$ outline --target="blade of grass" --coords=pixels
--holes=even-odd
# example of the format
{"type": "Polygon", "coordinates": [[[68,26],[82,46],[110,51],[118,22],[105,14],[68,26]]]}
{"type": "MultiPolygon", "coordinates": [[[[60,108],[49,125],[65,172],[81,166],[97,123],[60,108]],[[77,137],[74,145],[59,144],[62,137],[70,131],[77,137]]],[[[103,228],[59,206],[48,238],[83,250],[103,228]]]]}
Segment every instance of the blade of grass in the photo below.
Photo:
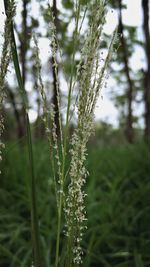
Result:
{"type": "Polygon", "coordinates": [[[4,246],[0,244],[0,255],[3,251],[4,255],[6,255],[7,259],[9,259],[10,257],[11,260],[15,257],[15,260],[18,265],[22,264],[21,263],[19,259],[15,256],[14,257],[14,254],[8,249],[4,246]]]}
{"type": "MultiPolygon", "coordinates": [[[[14,65],[16,75],[18,84],[19,86],[20,93],[22,97],[23,107],[25,112],[26,118],[27,141],[29,157],[29,161],[31,176],[31,225],[32,231],[31,229],[33,245],[34,259],[34,263],[35,267],[41,267],[40,247],[39,242],[39,228],[38,223],[37,208],[36,187],[35,177],[34,168],[33,151],[32,146],[32,142],[31,131],[28,113],[27,108],[27,98],[21,73],[19,63],[17,50],[14,32],[13,26],[12,22],[11,29],[11,45],[12,57],[14,65]]],[[[10,16],[7,13],[9,2],[8,0],[4,0],[5,11],[7,16],[10,16]]]]}

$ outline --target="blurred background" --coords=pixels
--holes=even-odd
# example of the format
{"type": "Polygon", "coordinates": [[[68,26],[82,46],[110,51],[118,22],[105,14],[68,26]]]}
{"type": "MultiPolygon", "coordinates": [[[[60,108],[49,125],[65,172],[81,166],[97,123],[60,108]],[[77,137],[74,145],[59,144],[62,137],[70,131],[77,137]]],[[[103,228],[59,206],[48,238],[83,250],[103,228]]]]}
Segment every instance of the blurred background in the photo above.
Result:
{"type": "MultiPolygon", "coordinates": [[[[83,241],[84,255],[84,266],[98,267],[102,266],[141,267],[150,266],[150,151],[149,147],[150,141],[150,21],[149,16],[150,4],[148,0],[110,0],[107,5],[108,9],[104,31],[104,37],[101,44],[101,61],[105,58],[108,43],[115,28],[118,24],[118,36],[103,88],[95,110],[95,134],[92,135],[88,145],[88,154],[86,166],[90,174],[87,183],[86,190],[88,195],[87,199],[88,227],[83,241]]],[[[47,1],[29,0],[16,1],[16,14],[14,25],[22,74],[28,100],[29,114],[32,130],[35,168],[37,180],[38,210],[40,225],[42,250],[44,266],[52,266],[55,251],[56,215],[54,186],[50,167],[49,154],[42,117],[42,104],[38,87],[37,74],[32,33],[36,33],[38,40],[42,65],[42,75],[49,104],[55,104],[55,123],[58,127],[58,116],[56,80],[50,44],[50,19],[47,1]]],[[[24,112],[12,62],[7,75],[6,90],[6,96],[3,106],[3,113],[5,124],[5,128],[2,139],[5,144],[1,166],[2,171],[0,187],[0,267],[17,266],[31,266],[31,257],[32,253],[30,233],[30,226],[29,173],[24,112]]],[[[74,1],[54,0],[51,3],[55,19],[55,24],[61,52],[57,57],[60,96],[61,100],[61,118],[64,123],[67,99],[67,85],[71,72],[71,56],[73,52],[74,12],[74,1]]],[[[80,59],[80,52],[88,25],[88,19],[91,13],[88,13],[81,32],[81,36],[76,48],[75,58],[77,64],[80,59]]],[[[5,14],[2,0],[0,0],[0,27],[1,31],[0,44],[2,46],[5,14]]],[[[71,135],[76,123],[76,113],[73,112],[69,130],[71,135]]],[[[88,1],[82,0],[82,8],[81,13],[83,14],[88,1]]],[[[74,103],[76,92],[74,92],[74,97],[72,101],[74,103]]],[[[62,242],[62,256],[63,254],[63,240],[62,242]]],[[[57,133],[59,138],[59,126],[57,133]]]]}

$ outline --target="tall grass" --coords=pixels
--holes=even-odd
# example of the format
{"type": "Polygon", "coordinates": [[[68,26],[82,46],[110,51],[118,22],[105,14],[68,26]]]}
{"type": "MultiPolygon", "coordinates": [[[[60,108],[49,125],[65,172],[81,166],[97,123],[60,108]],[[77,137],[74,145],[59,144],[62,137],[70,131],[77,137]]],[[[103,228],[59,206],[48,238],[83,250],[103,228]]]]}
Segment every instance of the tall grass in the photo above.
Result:
{"type": "MultiPolygon", "coordinates": [[[[10,62],[10,49],[11,31],[11,25],[13,17],[15,14],[15,8],[13,0],[10,4],[8,11],[7,11],[9,15],[6,20],[5,22],[4,31],[4,39],[2,47],[2,54],[0,60],[0,114],[0,139],[2,136],[2,135],[4,128],[4,119],[2,115],[3,102],[5,97],[5,78],[7,74],[9,62],[10,62]]],[[[1,139],[0,140],[0,162],[2,159],[2,148],[4,148],[4,144],[3,144],[1,139]]]]}
{"type": "MultiPolygon", "coordinates": [[[[66,231],[67,243],[66,266],[78,266],[82,261],[81,257],[82,253],[82,250],[80,246],[82,239],[85,218],[84,201],[85,194],[82,189],[85,182],[86,172],[84,165],[84,162],[86,158],[86,146],[93,126],[92,124],[95,106],[105,75],[106,68],[112,53],[112,49],[116,33],[114,33],[112,40],[108,49],[108,54],[102,67],[99,66],[99,48],[102,32],[102,27],[105,20],[105,3],[102,1],[97,1],[92,6],[92,16],[88,33],[85,40],[81,53],[81,59],[77,68],[77,77],[75,78],[78,82],[79,92],[77,96],[78,100],[76,104],[78,117],[77,122],[77,126],[72,139],[71,159],[69,172],[70,180],[66,195],[65,194],[64,184],[66,175],[66,153],[71,102],[72,96],[72,92],[74,83],[73,78],[73,69],[71,70],[71,74],[68,91],[68,97],[64,135],[61,133],[62,162],[60,157],[56,130],[56,126],[54,122],[54,108],[49,112],[52,126],[52,135],[49,137],[50,143],[54,143],[55,153],[53,150],[53,146],[49,147],[52,149],[51,155],[55,155],[57,161],[52,165],[57,167],[58,178],[54,177],[55,179],[57,199],[58,217],[58,221],[56,247],[56,257],[55,266],[57,267],[59,263],[60,234],[62,225],[61,221],[62,217],[62,210],[65,204],[66,231]]],[[[49,7],[51,19],[52,38],[51,43],[55,72],[57,79],[57,85],[59,84],[57,74],[56,47],[59,47],[57,43],[56,30],[54,22],[54,18],[50,7],[49,7]]],[[[79,21],[81,4],[77,1],[76,8],[76,12],[74,38],[74,50],[72,58],[72,69],[75,64],[75,46],[79,37],[79,21]]],[[[35,39],[36,51],[37,67],[39,71],[39,81],[41,94],[43,101],[43,108],[44,114],[48,113],[45,94],[40,71],[41,69],[41,65],[38,54],[38,49],[36,40],[35,39]]],[[[48,117],[44,118],[47,132],[51,133],[48,124],[48,117]]],[[[60,108],[59,94],[57,89],[58,100],[58,107],[60,108]]],[[[60,124],[59,126],[61,130],[62,128],[61,122],[59,118],[60,124]]]]}
{"type": "MultiPolygon", "coordinates": [[[[91,17],[81,52],[81,59],[77,67],[76,74],[74,78],[75,54],[77,42],[80,38],[80,32],[86,13],[81,19],[81,2],[76,0],[75,9],[75,28],[73,36],[73,43],[72,67],[70,77],[68,84],[68,93],[66,113],[66,120],[63,128],[60,113],[60,108],[59,85],[57,70],[57,48],[59,47],[53,13],[51,7],[49,6],[51,30],[51,44],[53,60],[53,66],[56,77],[57,103],[59,110],[60,141],[58,140],[57,131],[55,123],[55,107],[53,106],[49,109],[47,103],[47,99],[41,73],[41,64],[39,55],[38,42],[34,36],[35,48],[35,61],[38,72],[39,92],[40,90],[43,106],[43,119],[45,126],[49,144],[51,164],[55,188],[57,216],[56,247],[55,260],[55,267],[61,266],[63,261],[65,267],[81,266],[83,251],[81,244],[86,227],[86,219],[85,199],[86,195],[84,188],[88,174],[86,170],[85,163],[87,155],[87,144],[93,129],[93,122],[95,105],[103,85],[105,79],[107,67],[112,54],[113,46],[116,36],[116,31],[114,32],[109,44],[106,58],[101,65],[101,58],[100,47],[103,34],[103,26],[105,22],[106,8],[106,2],[102,0],[96,1],[87,5],[86,10],[91,10],[91,17]],[[74,86],[78,87],[77,99],[74,109],[77,110],[77,124],[72,137],[70,153],[67,151],[68,141],[68,132],[71,113],[72,98],[74,86]],[[61,241],[62,229],[65,231],[66,249],[65,256],[65,260],[62,259],[61,241]],[[67,157],[68,152],[70,159],[68,170],[66,165],[67,157]]],[[[15,38],[13,28],[13,24],[11,21],[10,33],[11,49],[13,62],[20,91],[23,105],[26,116],[27,139],[31,180],[30,186],[31,198],[31,222],[33,249],[33,262],[34,266],[38,267],[42,266],[39,236],[39,227],[37,207],[37,193],[32,144],[31,130],[28,113],[28,106],[26,94],[20,70],[15,38]]],[[[5,5],[6,14],[8,17],[8,10],[12,1],[4,1],[5,5]]]]}
{"type": "MultiPolygon", "coordinates": [[[[9,29],[10,35],[9,41],[11,44],[11,48],[12,58],[16,75],[19,88],[22,100],[22,102],[26,119],[27,142],[28,144],[29,161],[30,171],[30,176],[31,184],[30,182],[31,188],[31,219],[32,231],[31,229],[32,235],[33,245],[34,263],[36,267],[41,267],[40,251],[39,242],[39,235],[37,209],[36,183],[35,178],[34,167],[34,163],[32,147],[32,141],[30,125],[28,111],[28,106],[26,92],[24,86],[23,80],[20,69],[18,56],[13,26],[13,22],[11,20],[11,24],[9,29]]],[[[9,9],[13,6],[14,6],[14,1],[11,1],[5,0],[4,3],[7,19],[9,19],[10,13],[9,9]]]]}

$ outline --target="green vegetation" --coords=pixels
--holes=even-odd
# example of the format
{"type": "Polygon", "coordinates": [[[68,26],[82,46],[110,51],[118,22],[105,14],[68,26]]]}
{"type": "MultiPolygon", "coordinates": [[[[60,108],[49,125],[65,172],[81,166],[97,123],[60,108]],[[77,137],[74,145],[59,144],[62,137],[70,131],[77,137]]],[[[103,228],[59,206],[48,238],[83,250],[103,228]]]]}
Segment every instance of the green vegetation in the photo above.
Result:
{"type": "Polygon", "coordinates": [[[136,29],[126,30],[131,37],[129,44],[124,33],[126,28],[122,19],[122,11],[124,7],[122,0],[118,0],[114,6],[119,12],[118,31],[115,25],[111,36],[106,36],[104,28],[107,18],[107,12],[108,2],[104,0],[83,1],[77,0],[72,4],[70,0],[67,5],[62,1],[63,11],[59,12],[56,0],[46,7],[38,5],[48,26],[43,36],[49,37],[50,59],[49,57],[50,70],[47,75],[43,75],[43,69],[39,46],[39,42],[42,37],[39,30],[35,31],[40,25],[40,19],[32,16],[29,24],[29,11],[30,1],[22,0],[21,27],[19,31],[14,18],[15,8],[15,0],[4,0],[5,16],[2,50],[0,60],[0,125],[0,148],[0,157],[2,174],[0,192],[0,267],[80,267],[115,267],[123,266],[140,267],[150,266],[150,232],[149,228],[150,216],[150,183],[149,179],[150,169],[150,152],[147,146],[150,134],[150,120],[149,95],[150,85],[149,81],[150,65],[148,59],[150,43],[148,24],[148,0],[142,0],[143,22],[143,32],[145,37],[147,64],[145,72],[141,77],[137,71],[137,78],[133,79],[129,57],[134,53],[132,43],[136,44],[136,29]],[[94,111],[102,89],[106,84],[108,68],[113,69],[113,63],[118,61],[121,67],[116,76],[116,80],[120,87],[125,84],[126,90],[120,94],[119,90],[117,105],[123,108],[120,114],[120,126],[116,130],[104,121],[94,125],[94,111]],[[140,129],[134,116],[133,103],[137,101],[135,92],[140,88],[143,83],[145,113],[141,116],[145,119],[144,129],[140,129]],[[13,63],[17,85],[11,88],[11,79],[6,82],[6,76],[10,62],[13,63]],[[32,68],[31,83],[37,99],[33,100],[27,87],[30,80],[28,76],[32,68]],[[61,74],[65,79],[67,87],[63,101],[61,74]],[[35,109],[37,119],[31,124],[29,113],[35,109]],[[74,25],[72,33],[67,30],[73,21],[74,25]],[[112,58],[113,50],[119,56],[117,60],[112,58]],[[121,50],[118,46],[117,30],[119,34],[121,50]],[[94,128],[96,128],[96,135],[91,138],[94,128]],[[65,21],[65,12],[68,8],[69,12],[65,21]],[[5,99],[5,94],[9,94],[9,101],[5,99]],[[51,81],[47,80],[46,76],[51,76],[51,81]],[[32,38],[34,42],[34,47],[30,42],[32,38]],[[1,150],[6,146],[4,154],[1,150]],[[32,54],[30,59],[26,54],[32,54]],[[4,124],[8,130],[4,131],[4,124]]]}
{"type": "MultiPolygon", "coordinates": [[[[90,174],[87,185],[86,191],[88,195],[86,199],[86,204],[88,216],[88,228],[85,233],[83,245],[84,250],[83,261],[83,266],[105,266],[120,266],[124,267],[134,266],[150,266],[150,232],[149,228],[150,216],[150,183],[149,179],[150,167],[150,151],[145,145],[139,144],[131,146],[125,145],[95,145],[89,144],[89,155],[86,164],[90,174]]],[[[8,143],[4,152],[2,171],[3,175],[1,179],[0,200],[1,205],[0,210],[0,253],[1,257],[0,266],[30,266],[32,258],[32,252],[30,226],[30,218],[29,175],[29,171],[26,166],[27,159],[27,146],[21,147],[15,143],[8,143]]],[[[51,266],[55,258],[56,226],[56,205],[54,184],[50,169],[49,153],[46,142],[42,141],[37,141],[34,145],[34,156],[36,164],[36,173],[37,195],[39,218],[40,236],[43,265],[46,267],[51,266]]],[[[66,248],[65,240],[61,243],[62,265],[63,266],[63,257],[66,248]]],[[[61,236],[63,236],[65,228],[61,229],[61,236]]]]}

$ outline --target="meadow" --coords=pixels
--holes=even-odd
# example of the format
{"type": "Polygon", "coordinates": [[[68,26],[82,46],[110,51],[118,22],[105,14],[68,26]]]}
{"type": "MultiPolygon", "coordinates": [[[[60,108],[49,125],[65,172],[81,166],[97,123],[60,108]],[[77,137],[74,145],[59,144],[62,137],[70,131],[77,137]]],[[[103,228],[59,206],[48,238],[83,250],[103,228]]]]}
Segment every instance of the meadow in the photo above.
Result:
{"type": "MultiPolygon", "coordinates": [[[[87,218],[88,216],[87,226],[82,243],[83,251],[83,266],[88,267],[131,267],[141,267],[150,266],[150,232],[149,228],[150,216],[150,196],[149,192],[150,188],[150,151],[146,145],[142,144],[129,145],[125,144],[100,144],[91,142],[88,146],[89,154],[86,161],[86,168],[90,171],[85,190],[87,194],[86,201],[87,218]]],[[[0,266],[5,267],[30,266],[32,259],[32,252],[30,223],[30,186],[28,162],[27,147],[14,142],[8,142],[4,151],[2,166],[2,173],[0,195],[0,266]]],[[[37,193],[41,254],[43,266],[47,267],[52,266],[55,258],[56,227],[57,221],[55,191],[54,181],[51,172],[49,154],[47,143],[42,140],[38,140],[33,144],[36,178],[36,193],[37,193]]],[[[65,236],[65,225],[61,230],[61,266],[64,266],[66,245],[65,236]]]]}

